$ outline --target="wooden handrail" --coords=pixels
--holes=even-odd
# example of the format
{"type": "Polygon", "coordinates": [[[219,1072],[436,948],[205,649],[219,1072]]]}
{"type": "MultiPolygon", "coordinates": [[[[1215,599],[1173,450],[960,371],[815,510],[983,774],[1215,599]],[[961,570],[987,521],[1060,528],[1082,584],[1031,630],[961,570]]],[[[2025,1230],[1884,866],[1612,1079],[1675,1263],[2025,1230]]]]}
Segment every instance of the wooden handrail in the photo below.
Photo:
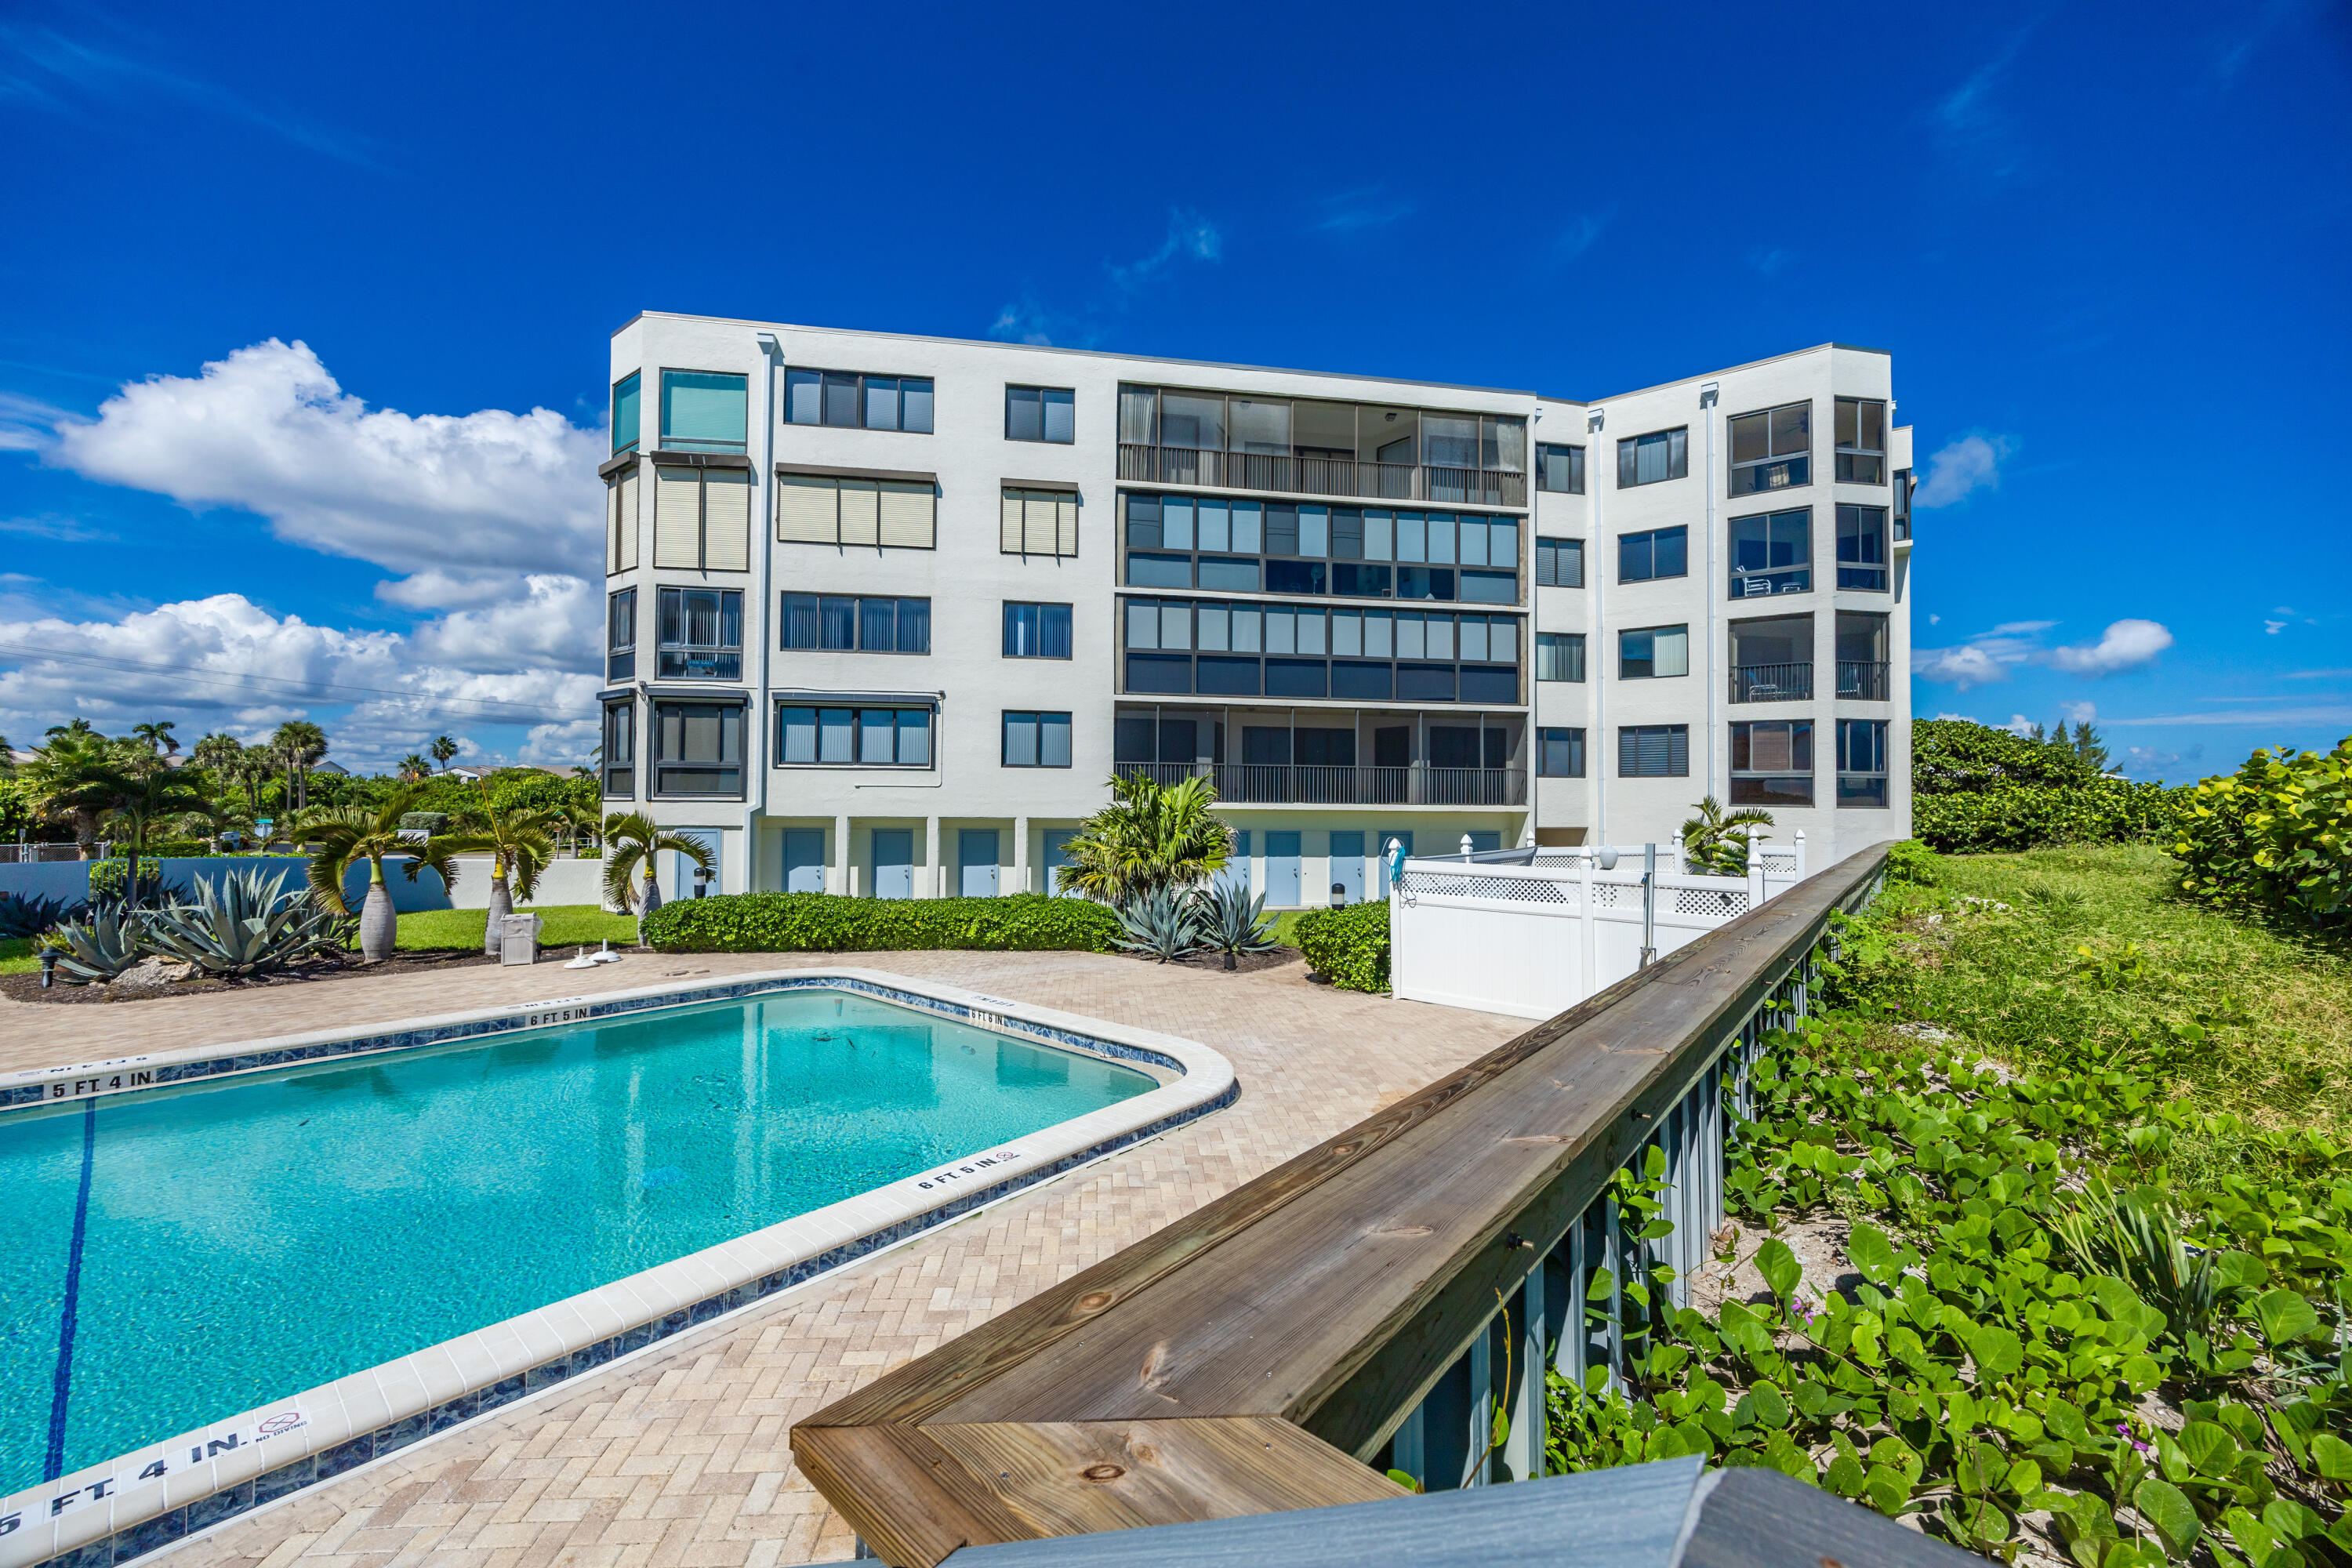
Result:
{"type": "Polygon", "coordinates": [[[790,1436],[796,1460],[820,1491],[889,1564],[929,1568],[961,1546],[1403,1496],[1366,1461],[1594,1197],[1760,1003],[1805,959],[1834,912],[1866,900],[1887,859],[1883,844],[1857,854],[1410,1097],[799,1423],[790,1436]]]}

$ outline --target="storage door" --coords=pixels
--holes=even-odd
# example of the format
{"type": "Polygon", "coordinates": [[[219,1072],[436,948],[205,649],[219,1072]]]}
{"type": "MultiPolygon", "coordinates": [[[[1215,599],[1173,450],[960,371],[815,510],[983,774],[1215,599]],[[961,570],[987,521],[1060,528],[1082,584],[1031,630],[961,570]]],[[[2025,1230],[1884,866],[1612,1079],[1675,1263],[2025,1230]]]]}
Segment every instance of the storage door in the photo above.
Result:
{"type": "Polygon", "coordinates": [[[1335,831],[1329,835],[1329,883],[1339,890],[1330,895],[1335,907],[1342,902],[1351,905],[1363,901],[1365,882],[1364,834],[1360,831],[1335,831]]]}
{"type": "Polygon", "coordinates": [[[783,833],[782,887],[786,892],[822,892],[825,890],[824,833],[823,829],[788,829],[783,833]]]}
{"type": "Polygon", "coordinates": [[[1221,886],[1236,887],[1244,895],[1251,891],[1252,834],[1250,830],[1237,830],[1233,835],[1234,846],[1226,863],[1217,875],[1216,881],[1221,886]]]}
{"type": "Polygon", "coordinates": [[[1471,842],[1473,853],[1495,852],[1501,848],[1499,830],[1472,830],[1467,836],[1471,842]]]}
{"type": "Polygon", "coordinates": [[[871,832],[873,896],[881,899],[911,899],[913,895],[912,831],[908,829],[875,829],[871,832]]]}
{"type": "Polygon", "coordinates": [[[1271,907],[1295,908],[1301,906],[1301,834],[1296,831],[1269,831],[1266,835],[1266,904],[1271,907]]]}
{"type": "Polygon", "coordinates": [[[664,897],[670,900],[696,897],[705,893],[714,895],[726,891],[722,879],[724,861],[722,853],[723,837],[719,829],[669,829],[678,837],[695,840],[704,846],[709,855],[711,876],[707,883],[698,882],[696,864],[683,852],[670,851],[667,857],[672,864],[664,897]]]}
{"type": "Polygon", "coordinates": [[[1077,829],[1060,828],[1045,830],[1042,837],[1044,877],[1043,890],[1050,896],[1077,896],[1063,894],[1058,886],[1056,874],[1059,868],[1071,863],[1066,851],[1066,843],[1079,833],[1077,829]]]}
{"type": "Polygon", "coordinates": [[[998,834],[996,830],[961,829],[959,833],[960,892],[966,897],[993,897],[999,892],[998,834]]]}

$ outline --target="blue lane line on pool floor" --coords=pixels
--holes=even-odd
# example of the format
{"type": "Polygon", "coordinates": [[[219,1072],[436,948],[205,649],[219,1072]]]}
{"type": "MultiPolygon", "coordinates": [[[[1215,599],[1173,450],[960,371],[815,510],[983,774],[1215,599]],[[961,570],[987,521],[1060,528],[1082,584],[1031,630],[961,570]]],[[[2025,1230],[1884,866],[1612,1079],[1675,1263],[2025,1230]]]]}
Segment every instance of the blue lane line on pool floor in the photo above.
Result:
{"type": "Polygon", "coordinates": [[[78,1310],[78,1300],[94,1165],[95,1124],[97,1102],[94,1097],[86,1103],[79,1181],[66,1278],[47,1448],[44,1480],[54,1481],[62,1476],[78,1310]]]}

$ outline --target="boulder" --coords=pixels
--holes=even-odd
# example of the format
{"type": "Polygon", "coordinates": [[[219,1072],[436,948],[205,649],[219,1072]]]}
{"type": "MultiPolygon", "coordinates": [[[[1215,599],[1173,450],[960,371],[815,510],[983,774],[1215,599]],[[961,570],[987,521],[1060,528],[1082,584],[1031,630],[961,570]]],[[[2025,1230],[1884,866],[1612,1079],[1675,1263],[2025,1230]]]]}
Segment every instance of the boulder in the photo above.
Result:
{"type": "Polygon", "coordinates": [[[151,955],[115,976],[110,984],[117,987],[136,989],[158,987],[190,978],[197,973],[195,965],[188,962],[173,960],[157,955],[151,955]]]}

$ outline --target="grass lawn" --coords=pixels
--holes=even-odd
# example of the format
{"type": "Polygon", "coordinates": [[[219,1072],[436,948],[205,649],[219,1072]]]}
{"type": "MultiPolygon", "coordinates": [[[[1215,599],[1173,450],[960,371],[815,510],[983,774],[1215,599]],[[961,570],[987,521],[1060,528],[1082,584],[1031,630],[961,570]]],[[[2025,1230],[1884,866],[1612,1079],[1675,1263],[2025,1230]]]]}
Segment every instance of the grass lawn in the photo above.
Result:
{"type": "MultiPolygon", "coordinates": [[[[578,906],[539,906],[521,912],[539,913],[544,921],[541,935],[542,948],[595,945],[607,939],[617,946],[635,945],[636,938],[635,917],[607,913],[594,905],[578,906]]],[[[398,917],[397,948],[405,951],[481,951],[486,937],[487,911],[479,910],[450,910],[405,912],[398,917]]]]}
{"type": "Polygon", "coordinates": [[[2079,847],[2004,855],[1941,858],[1937,895],[1981,901],[1940,915],[1920,912],[1902,923],[1916,941],[1903,1010],[1951,1030],[2011,1064],[2033,1066],[2061,1042],[2091,1043],[2120,1062],[2161,1055],[2203,1109],[2231,1111],[2263,1128],[2314,1127],[2340,1135],[2352,1131],[2352,946],[2191,903],[2176,896],[2177,862],[2147,847],[2079,847]]]}
{"type": "Polygon", "coordinates": [[[37,972],[39,965],[34,954],[34,943],[31,938],[0,941],[0,973],[27,973],[37,972]]]}

